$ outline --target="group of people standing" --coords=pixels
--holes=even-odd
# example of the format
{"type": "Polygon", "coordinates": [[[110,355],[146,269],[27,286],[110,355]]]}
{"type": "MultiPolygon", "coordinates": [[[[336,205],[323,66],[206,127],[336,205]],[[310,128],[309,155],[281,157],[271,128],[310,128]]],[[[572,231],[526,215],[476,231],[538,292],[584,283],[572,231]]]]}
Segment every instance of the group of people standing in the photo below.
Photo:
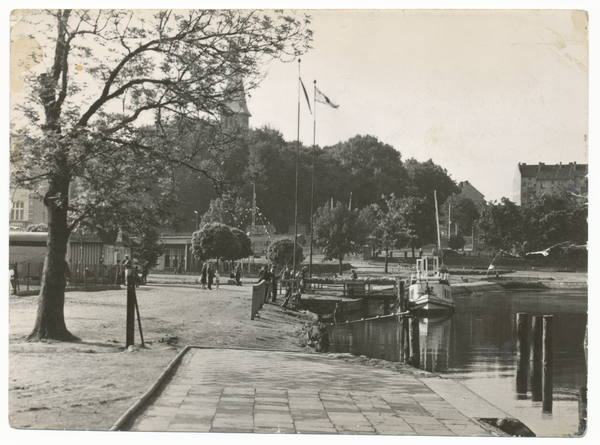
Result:
{"type": "Polygon", "coordinates": [[[136,288],[139,288],[140,284],[146,284],[146,282],[149,271],[148,265],[144,264],[141,268],[137,265],[134,265],[127,254],[121,264],[118,260],[116,267],[117,267],[117,280],[116,284],[131,285],[135,285],[136,288]]]}
{"type": "MultiPolygon", "coordinates": [[[[266,265],[260,269],[258,276],[258,282],[265,281],[271,282],[272,286],[272,294],[271,301],[276,303],[277,290],[278,286],[277,285],[278,279],[285,283],[286,290],[282,307],[286,307],[292,296],[293,287],[292,286],[292,282],[293,274],[287,265],[278,276],[274,264],[269,269],[266,265]]],[[[299,270],[295,278],[300,281],[298,292],[300,294],[305,293],[306,281],[308,277],[308,268],[305,266],[299,270]]]]}
{"type": "Polygon", "coordinates": [[[220,283],[220,276],[219,271],[215,268],[213,264],[209,262],[205,262],[202,267],[201,272],[200,278],[201,288],[204,290],[208,288],[208,290],[211,290],[214,283],[219,291],[220,283]]]}

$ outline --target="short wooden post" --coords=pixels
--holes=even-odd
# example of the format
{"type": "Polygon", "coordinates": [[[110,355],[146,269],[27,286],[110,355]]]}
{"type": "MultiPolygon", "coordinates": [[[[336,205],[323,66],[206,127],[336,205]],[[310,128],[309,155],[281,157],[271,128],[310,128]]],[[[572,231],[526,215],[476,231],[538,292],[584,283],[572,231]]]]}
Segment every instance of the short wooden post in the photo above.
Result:
{"type": "Polygon", "coordinates": [[[144,346],[144,341],[140,315],[139,308],[137,301],[137,297],[135,291],[135,285],[134,283],[133,288],[134,292],[133,292],[135,307],[136,312],[137,316],[139,330],[141,342],[141,345],[144,346]]]}
{"type": "Polygon", "coordinates": [[[404,321],[405,315],[401,315],[397,317],[398,335],[399,360],[400,362],[405,363],[404,344],[405,339],[404,338],[404,321]]]}
{"type": "Polygon", "coordinates": [[[409,363],[410,357],[410,346],[409,323],[409,315],[404,315],[402,320],[403,328],[403,345],[404,363],[409,363]]]}
{"type": "Polygon", "coordinates": [[[542,390],[543,394],[542,401],[542,411],[548,413],[552,412],[553,394],[553,331],[552,327],[553,315],[545,315],[543,318],[543,347],[542,360],[543,364],[542,385],[542,390]]]}
{"type": "Polygon", "coordinates": [[[127,293],[126,323],[126,347],[130,346],[134,344],[135,318],[135,303],[136,299],[135,290],[135,285],[133,284],[133,280],[128,280],[132,282],[131,284],[126,281],[127,293]]]}
{"type": "Polygon", "coordinates": [[[406,307],[405,297],[404,282],[403,280],[400,280],[399,285],[399,293],[400,311],[403,312],[405,311],[406,307]]]}
{"type": "Polygon", "coordinates": [[[516,386],[517,394],[527,394],[527,375],[529,356],[528,333],[528,314],[524,313],[517,313],[517,363],[516,386]]]}
{"type": "Polygon", "coordinates": [[[409,364],[416,368],[420,368],[420,358],[419,335],[419,322],[418,318],[414,317],[409,317],[410,352],[409,364]]]}
{"type": "Polygon", "coordinates": [[[531,399],[538,402],[542,400],[542,368],[541,364],[542,346],[542,332],[543,318],[540,316],[533,316],[532,319],[531,345],[530,352],[530,371],[531,393],[531,399]]]}

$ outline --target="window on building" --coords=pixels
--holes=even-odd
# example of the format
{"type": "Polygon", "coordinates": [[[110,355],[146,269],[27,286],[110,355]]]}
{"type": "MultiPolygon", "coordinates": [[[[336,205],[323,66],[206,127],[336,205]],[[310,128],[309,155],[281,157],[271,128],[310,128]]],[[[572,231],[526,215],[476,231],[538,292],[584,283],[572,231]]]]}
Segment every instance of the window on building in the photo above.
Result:
{"type": "Polygon", "coordinates": [[[11,220],[15,220],[22,221],[25,219],[24,216],[24,202],[13,202],[12,208],[11,211],[11,220]]]}
{"type": "Polygon", "coordinates": [[[546,188],[544,183],[540,183],[540,187],[541,189],[545,189],[546,188]]]}
{"type": "Polygon", "coordinates": [[[170,251],[166,251],[164,256],[165,261],[164,262],[164,267],[171,267],[171,258],[170,251]]]}

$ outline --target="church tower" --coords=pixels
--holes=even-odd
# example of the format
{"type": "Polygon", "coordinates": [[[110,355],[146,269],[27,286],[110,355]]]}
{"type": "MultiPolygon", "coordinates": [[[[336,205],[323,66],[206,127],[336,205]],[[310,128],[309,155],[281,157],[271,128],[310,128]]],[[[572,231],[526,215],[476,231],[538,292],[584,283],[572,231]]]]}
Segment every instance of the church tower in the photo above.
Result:
{"type": "Polygon", "coordinates": [[[227,106],[234,114],[229,116],[222,115],[221,118],[222,126],[224,131],[236,129],[249,130],[249,119],[251,115],[247,107],[246,96],[242,78],[240,75],[236,75],[231,79],[226,87],[229,93],[230,100],[227,104],[227,106]]]}

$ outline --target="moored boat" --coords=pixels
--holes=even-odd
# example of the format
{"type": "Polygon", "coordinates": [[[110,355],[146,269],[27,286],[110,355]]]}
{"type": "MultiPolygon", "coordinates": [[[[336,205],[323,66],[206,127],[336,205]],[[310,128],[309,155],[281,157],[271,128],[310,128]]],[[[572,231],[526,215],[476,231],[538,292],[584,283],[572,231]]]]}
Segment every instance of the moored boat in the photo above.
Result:
{"type": "Polygon", "coordinates": [[[439,266],[439,258],[434,256],[417,259],[415,274],[411,274],[408,292],[407,309],[413,314],[418,317],[443,317],[452,313],[454,309],[454,305],[448,273],[440,271],[439,266]]]}

